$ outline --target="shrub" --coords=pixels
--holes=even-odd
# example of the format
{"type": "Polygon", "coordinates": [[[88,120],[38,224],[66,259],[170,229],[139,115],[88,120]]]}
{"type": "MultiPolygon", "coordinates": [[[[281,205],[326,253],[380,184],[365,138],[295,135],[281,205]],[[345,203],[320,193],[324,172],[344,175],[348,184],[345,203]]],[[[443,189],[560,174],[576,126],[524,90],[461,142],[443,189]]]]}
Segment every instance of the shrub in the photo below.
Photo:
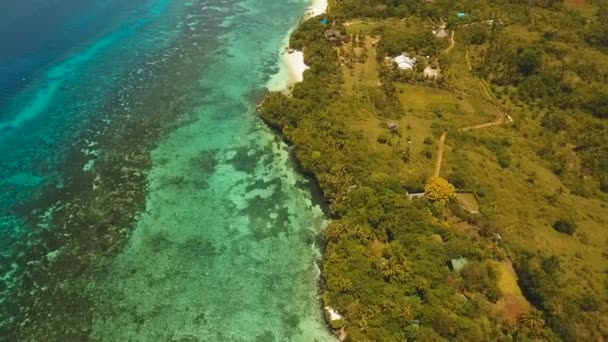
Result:
{"type": "Polygon", "coordinates": [[[548,274],[556,274],[559,270],[560,266],[559,259],[557,256],[551,256],[551,257],[544,259],[541,263],[541,268],[548,274]]]}
{"type": "Polygon", "coordinates": [[[561,233],[566,234],[571,236],[575,233],[576,229],[576,225],[572,221],[564,219],[559,219],[553,224],[553,228],[557,231],[561,233]]]}
{"type": "Polygon", "coordinates": [[[428,146],[424,149],[423,153],[424,157],[429,160],[433,158],[433,152],[432,150],[428,148],[428,146]]]}
{"type": "Polygon", "coordinates": [[[471,182],[467,174],[463,172],[457,171],[456,171],[447,176],[447,180],[452,184],[458,189],[463,190],[472,188],[471,187],[471,182]]]}
{"type": "Polygon", "coordinates": [[[500,152],[499,154],[498,152],[497,159],[498,163],[502,168],[506,168],[510,166],[511,162],[511,158],[509,154],[505,152],[500,152]]]}
{"type": "Polygon", "coordinates": [[[388,142],[389,138],[389,136],[387,134],[383,133],[378,136],[377,141],[382,144],[386,144],[388,142]]]}
{"type": "Polygon", "coordinates": [[[502,293],[497,284],[498,275],[496,271],[490,263],[485,263],[474,261],[467,264],[461,271],[461,275],[465,283],[466,290],[475,291],[484,294],[490,301],[495,302],[502,297],[502,293]]]}
{"type": "Polygon", "coordinates": [[[602,175],[600,178],[600,190],[604,192],[608,193],[608,175],[602,175]]]}

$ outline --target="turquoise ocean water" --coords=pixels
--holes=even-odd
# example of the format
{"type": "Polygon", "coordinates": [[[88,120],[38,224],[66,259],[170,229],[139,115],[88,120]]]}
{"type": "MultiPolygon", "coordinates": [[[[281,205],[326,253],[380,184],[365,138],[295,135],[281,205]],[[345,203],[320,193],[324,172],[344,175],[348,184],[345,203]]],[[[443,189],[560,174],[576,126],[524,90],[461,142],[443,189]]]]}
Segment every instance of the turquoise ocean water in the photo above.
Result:
{"type": "Polygon", "coordinates": [[[296,172],[287,146],[258,120],[254,108],[270,76],[277,72],[278,56],[286,35],[310,5],[308,0],[277,2],[261,0],[107,0],[93,2],[29,0],[0,5],[3,21],[0,25],[0,187],[0,339],[10,341],[331,341],[324,325],[318,295],[319,233],[323,225],[323,213],[312,197],[312,185],[296,172]]]}

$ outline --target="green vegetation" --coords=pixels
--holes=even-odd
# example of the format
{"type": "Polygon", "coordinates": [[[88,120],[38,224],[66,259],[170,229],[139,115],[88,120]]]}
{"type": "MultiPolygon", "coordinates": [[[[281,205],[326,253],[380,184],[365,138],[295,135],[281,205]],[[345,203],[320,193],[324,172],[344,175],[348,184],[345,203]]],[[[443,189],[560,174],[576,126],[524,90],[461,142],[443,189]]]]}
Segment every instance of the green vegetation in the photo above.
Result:
{"type": "Polygon", "coordinates": [[[345,328],[350,340],[396,341],[413,340],[507,341],[548,340],[587,341],[608,339],[608,315],[606,226],[608,221],[603,214],[608,206],[608,72],[608,46],[602,42],[608,31],[608,12],[605,2],[567,1],[472,1],[330,1],[330,23],[350,36],[342,43],[326,41],[323,34],[327,27],[314,20],[307,21],[292,35],[291,46],[303,50],[310,69],[289,95],[273,92],[264,99],[260,115],[291,143],[302,169],[317,180],[327,201],[332,220],[325,231],[326,247],[323,264],[324,302],[345,317],[338,325],[345,328]],[[416,57],[419,63],[413,70],[398,70],[388,58],[403,52],[416,57]],[[455,32],[455,43],[432,34],[442,22],[455,32]],[[448,268],[451,259],[466,258],[470,262],[459,273],[448,268]],[[427,66],[440,70],[440,77],[430,78],[422,73],[427,66]],[[407,193],[426,193],[425,198],[409,200],[407,193]],[[436,162],[440,166],[441,178],[432,177],[436,162]]]}
{"type": "Polygon", "coordinates": [[[432,177],[429,181],[425,187],[425,196],[432,202],[436,202],[444,206],[455,194],[455,189],[453,185],[452,185],[444,179],[439,177],[432,177]]]}
{"type": "Polygon", "coordinates": [[[567,220],[561,219],[559,220],[558,220],[553,224],[553,228],[557,231],[568,235],[572,235],[574,234],[576,229],[576,225],[572,222],[567,220]]]}

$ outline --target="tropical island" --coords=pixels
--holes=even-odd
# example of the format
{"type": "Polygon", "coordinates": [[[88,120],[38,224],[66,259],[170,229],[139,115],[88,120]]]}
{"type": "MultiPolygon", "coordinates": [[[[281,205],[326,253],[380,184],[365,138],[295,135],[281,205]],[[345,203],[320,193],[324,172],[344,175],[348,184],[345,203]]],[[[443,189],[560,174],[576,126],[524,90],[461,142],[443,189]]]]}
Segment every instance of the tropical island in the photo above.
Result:
{"type": "Polygon", "coordinates": [[[330,0],[327,13],[303,22],[292,34],[288,48],[302,52],[307,66],[303,81],[294,85],[290,92],[270,92],[259,107],[262,118],[288,140],[303,171],[318,182],[332,218],[325,232],[325,248],[322,269],[322,298],[328,322],[342,340],[363,341],[527,341],[531,340],[600,341],[608,339],[608,214],[608,2],[601,0],[456,1],[442,0],[330,0]]]}

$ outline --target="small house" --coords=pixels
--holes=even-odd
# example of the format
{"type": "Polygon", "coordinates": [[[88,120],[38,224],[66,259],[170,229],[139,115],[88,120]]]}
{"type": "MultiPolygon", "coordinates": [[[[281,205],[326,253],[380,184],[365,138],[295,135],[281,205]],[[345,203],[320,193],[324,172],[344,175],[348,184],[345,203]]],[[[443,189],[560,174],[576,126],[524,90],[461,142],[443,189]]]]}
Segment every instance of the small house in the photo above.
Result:
{"type": "Polygon", "coordinates": [[[433,32],[436,38],[444,39],[448,37],[449,36],[446,30],[443,27],[439,29],[434,31],[433,32]]]}
{"type": "Polygon", "coordinates": [[[466,258],[462,257],[458,258],[452,259],[450,261],[450,268],[454,271],[460,272],[466,265],[468,262],[468,260],[466,258]]]}
{"type": "Polygon", "coordinates": [[[330,29],[325,31],[325,38],[333,42],[334,41],[340,41],[344,38],[343,37],[340,30],[332,30],[330,29]]]}

